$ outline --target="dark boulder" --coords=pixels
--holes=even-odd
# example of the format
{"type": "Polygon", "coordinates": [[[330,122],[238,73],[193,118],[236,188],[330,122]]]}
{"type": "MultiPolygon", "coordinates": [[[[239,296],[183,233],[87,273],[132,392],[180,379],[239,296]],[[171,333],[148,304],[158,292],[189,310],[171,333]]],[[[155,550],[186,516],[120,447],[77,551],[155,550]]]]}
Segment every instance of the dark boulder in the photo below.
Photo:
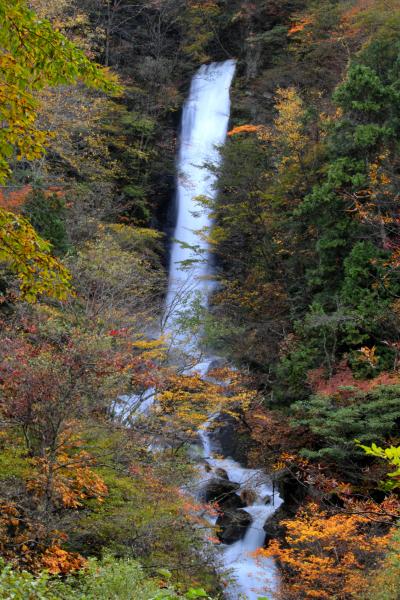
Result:
{"type": "Polygon", "coordinates": [[[244,510],[241,509],[237,510],[229,510],[220,515],[216,521],[217,533],[218,538],[222,543],[231,544],[236,542],[244,537],[247,529],[252,524],[252,517],[244,510]]]}
{"type": "Polygon", "coordinates": [[[214,424],[213,428],[210,432],[210,437],[215,448],[219,450],[222,455],[227,457],[231,457],[240,462],[244,462],[244,458],[243,454],[239,449],[239,437],[237,433],[238,424],[236,419],[229,415],[222,414],[217,418],[218,424],[214,424]]]}
{"type": "Polygon", "coordinates": [[[246,505],[243,501],[239,495],[234,493],[227,496],[218,504],[223,511],[234,510],[245,508],[246,505]]]}
{"type": "Polygon", "coordinates": [[[280,522],[285,519],[289,516],[283,504],[275,513],[268,518],[263,528],[266,534],[265,543],[266,546],[271,540],[276,539],[283,539],[285,532],[285,527],[280,522]]]}
{"type": "Polygon", "coordinates": [[[215,471],[215,473],[217,477],[225,480],[229,480],[228,474],[227,473],[224,469],[220,468],[216,468],[215,471]]]}
{"type": "Polygon", "coordinates": [[[217,478],[213,478],[207,483],[204,494],[206,502],[218,502],[221,506],[228,501],[231,496],[236,495],[236,491],[240,488],[240,484],[225,479],[217,478]]]}
{"type": "Polygon", "coordinates": [[[309,495],[310,490],[302,483],[298,479],[289,469],[284,469],[275,475],[275,484],[280,496],[284,500],[287,510],[291,510],[296,511],[298,507],[302,505],[307,495],[309,495]]]}

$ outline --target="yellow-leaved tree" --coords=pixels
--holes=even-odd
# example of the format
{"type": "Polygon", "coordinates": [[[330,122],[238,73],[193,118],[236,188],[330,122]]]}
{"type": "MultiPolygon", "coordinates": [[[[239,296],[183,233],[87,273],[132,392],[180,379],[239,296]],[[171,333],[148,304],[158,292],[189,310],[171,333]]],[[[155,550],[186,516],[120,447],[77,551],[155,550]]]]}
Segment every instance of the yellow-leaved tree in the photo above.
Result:
{"type": "MultiPolygon", "coordinates": [[[[49,21],[40,18],[29,8],[24,0],[0,0],[0,151],[0,184],[10,173],[10,161],[23,159],[34,160],[44,153],[47,133],[35,126],[38,106],[37,92],[48,86],[72,84],[80,80],[87,85],[109,93],[118,93],[120,88],[114,76],[93,63],[63,35],[54,29],[49,21]]],[[[69,292],[69,276],[67,270],[51,256],[51,246],[39,237],[29,223],[22,218],[0,208],[0,262],[15,273],[19,281],[21,296],[28,301],[34,301],[41,293],[63,299],[69,292]]]]}

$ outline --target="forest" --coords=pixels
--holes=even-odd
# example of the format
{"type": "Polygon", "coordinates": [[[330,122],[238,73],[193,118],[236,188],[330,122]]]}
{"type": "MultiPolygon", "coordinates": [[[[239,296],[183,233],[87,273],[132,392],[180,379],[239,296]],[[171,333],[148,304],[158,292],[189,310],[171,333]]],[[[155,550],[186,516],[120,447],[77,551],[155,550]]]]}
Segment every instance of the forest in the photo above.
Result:
{"type": "Polygon", "coordinates": [[[400,0],[0,0],[0,598],[20,600],[400,600],[400,0]],[[195,78],[214,65],[236,65],[230,89],[230,114],[216,113],[228,122],[226,140],[215,149],[219,158],[196,167],[209,177],[208,193],[193,191],[192,218],[207,214],[208,222],[191,230],[191,247],[177,235],[179,189],[186,183],[178,165],[182,133],[195,78]],[[193,256],[178,266],[196,288],[189,274],[207,263],[210,286],[206,302],[182,289],[169,306],[172,246],[193,256]],[[260,479],[254,485],[232,478],[228,468],[260,479]],[[243,578],[236,564],[243,562],[248,588],[235,587],[243,578]],[[257,525],[257,508],[262,503],[269,514],[257,525]],[[249,548],[253,525],[262,541],[249,548]],[[241,547],[239,560],[228,562],[229,552],[241,547]]]}

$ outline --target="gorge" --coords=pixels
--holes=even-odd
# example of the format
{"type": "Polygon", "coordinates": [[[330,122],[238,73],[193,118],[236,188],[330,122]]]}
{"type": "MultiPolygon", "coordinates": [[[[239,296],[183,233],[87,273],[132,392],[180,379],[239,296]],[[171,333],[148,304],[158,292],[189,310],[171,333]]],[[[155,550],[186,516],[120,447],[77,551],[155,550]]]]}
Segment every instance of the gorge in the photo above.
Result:
{"type": "Polygon", "coordinates": [[[43,600],[259,600],[399,600],[400,580],[400,209],[400,0],[0,0],[0,598],[43,600]]]}
{"type": "MultiPolygon", "coordinates": [[[[235,61],[229,60],[222,63],[214,63],[202,66],[193,78],[189,95],[183,110],[179,154],[177,166],[177,220],[171,252],[168,293],[166,303],[167,329],[172,339],[172,345],[181,343],[186,354],[197,354],[196,341],[186,339],[179,326],[179,315],[181,311],[194,310],[196,301],[206,306],[213,287],[213,267],[209,247],[203,236],[209,231],[212,226],[208,210],[199,204],[197,199],[203,197],[210,198],[216,195],[215,177],[210,169],[220,162],[220,148],[225,141],[230,115],[230,90],[236,67],[235,61]]],[[[205,428],[198,431],[207,470],[203,467],[201,471],[207,488],[207,479],[215,483],[216,473],[223,473],[229,481],[238,484],[237,497],[250,493],[250,501],[242,506],[250,516],[243,538],[229,545],[222,544],[220,548],[223,569],[227,572],[230,584],[223,595],[233,600],[239,596],[247,600],[255,600],[268,590],[269,598],[276,588],[277,578],[272,559],[257,559],[251,555],[263,545],[265,537],[264,524],[281,503],[279,496],[275,494],[267,477],[261,470],[247,469],[229,457],[224,458],[205,428]]],[[[215,357],[199,354],[200,362],[191,367],[190,371],[199,371],[204,377],[215,357]]],[[[235,521],[235,512],[231,517],[235,521]]]]}

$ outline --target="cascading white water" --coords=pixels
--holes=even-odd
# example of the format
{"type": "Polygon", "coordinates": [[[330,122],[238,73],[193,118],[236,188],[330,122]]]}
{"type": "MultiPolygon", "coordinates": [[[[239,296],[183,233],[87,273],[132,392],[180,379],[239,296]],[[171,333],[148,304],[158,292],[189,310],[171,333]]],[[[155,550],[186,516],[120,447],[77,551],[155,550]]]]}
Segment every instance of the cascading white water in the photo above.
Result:
{"type": "Polygon", "coordinates": [[[231,578],[224,594],[227,600],[235,600],[239,597],[248,600],[256,600],[260,597],[267,597],[272,600],[277,588],[278,579],[276,567],[272,559],[263,557],[254,558],[254,554],[258,549],[263,547],[266,535],[263,528],[268,518],[272,516],[283,501],[274,490],[268,477],[261,470],[244,468],[237,462],[231,458],[221,458],[219,451],[216,458],[213,451],[213,447],[208,432],[203,430],[199,432],[204,451],[204,456],[208,464],[214,470],[221,469],[227,473],[229,480],[240,484],[240,490],[251,490],[254,494],[254,503],[243,509],[251,515],[252,521],[243,538],[230,545],[220,545],[223,565],[227,570],[231,578]]]}
{"type": "MultiPolygon", "coordinates": [[[[222,63],[215,63],[202,67],[193,78],[189,96],[183,111],[180,149],[178,163],[177,209],[177,222],[171,250],[169,281],[165,315],[166,329],[172,336],[172,343],[182,342],[182,336],[177,332],[180,313],[188,309],[196,297],[204,306],[212,289],[212,269],[207,243],[198,232],[207,231],[211,224],[209,212],[195,200],[200,196],[215,198],[215,175],[206,165],[218,165],[220,160],[219,147],[225,142],[230,114],[230,88],[235,72],[235,61],[229,60],[222,63]]],[[[239,597],[253,600],[265,594],[265,587],[269,588],[269,596],[276,586],[276,574],[273,562],[267,558],[259,562],[250,555],[263,545],[265,537],[263,527],[266,520],[280,504],[279,495],[272,499],[273,494],[270,483],[261,471],[246,469],[230,458],[215,458],[207,431],[201,430],[199,435],[203,448],[203,455],[211,469],[221,468],[225,470],[230,480],[240,484],[244,488],[253,490],[255,499],[252,505],[245,508],[253,520],[243,539],[229,546],[221,546],[222,563],[232,576],[234,582],[226,588],[226,598],[235,599],[239,597]]],[[[205,377],[212,358],[197,365],[195,369],[205,377]]],[[[187,353],[193,352],[193,341],[184,341],[187,353]]]]}
{"type": "Polygon", "coordinates": [[[199,197],[215,197],[215,176],[203,165],[208,164],[218,164],[220,159],[218,149],[225,141],[230,113],[230,87],[235,71],[235,60],[229,60],[222,63],[216,63],[202,66],[192,81],[189,97],[183,109],[181,132],[181,141],[178,162],[178,180],[176,201],[177,207],[177,222],[171,252],[168,291],[166,305],[167,331],[174,333],[176,322],[182,310],[188,309],[196,298],[204,305],[207,301],[212,285],[209,278],[211,274],[207,244],[197,232],[204,230],[210,225],[209,211],[195,200],[199,197]]]}

